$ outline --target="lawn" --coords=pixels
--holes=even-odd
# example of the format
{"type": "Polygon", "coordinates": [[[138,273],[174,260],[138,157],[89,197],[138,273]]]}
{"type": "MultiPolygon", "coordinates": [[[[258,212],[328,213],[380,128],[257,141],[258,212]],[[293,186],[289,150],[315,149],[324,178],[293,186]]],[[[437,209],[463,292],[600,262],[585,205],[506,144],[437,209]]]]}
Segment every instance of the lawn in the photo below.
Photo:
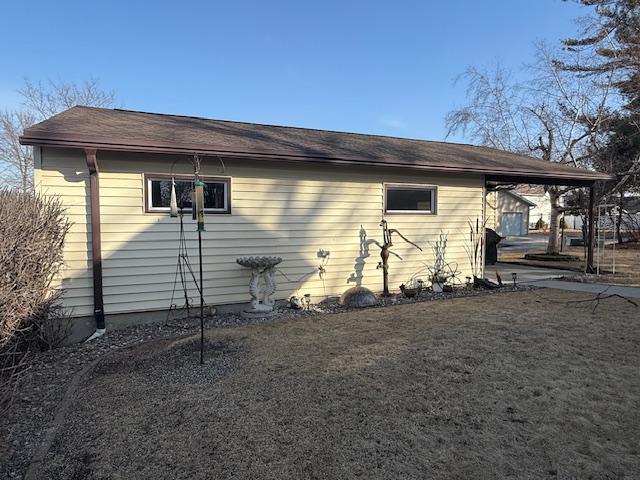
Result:
{"type": "Polygon", "coordinates": [[[54,443],[39,472],[40,478],[71,479],[244,479],[603,478],[633,478],[640,470],[640,348],[639,309],[618,298],[603,300],[594,311],[588,296],[543,289],[404,305],[234,328],[208,330],[206,366],[199,366],[195,338],[155,341],[107,355],[81,383],[54,443]]]}

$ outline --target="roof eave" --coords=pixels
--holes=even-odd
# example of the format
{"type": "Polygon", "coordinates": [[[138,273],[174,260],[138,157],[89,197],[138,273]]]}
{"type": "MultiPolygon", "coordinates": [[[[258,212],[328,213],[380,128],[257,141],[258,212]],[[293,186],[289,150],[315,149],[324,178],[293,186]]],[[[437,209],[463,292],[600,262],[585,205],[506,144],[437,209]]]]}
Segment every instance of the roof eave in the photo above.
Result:
{"type": "Polygon", "coordinates": [[[515,198],[523,203],[527,204],[528,206],[533,207],[537,206],[537,204],[525,198],[519,194],[513,191],[509,190],[503,190],[506,192],[511,195],[515,198]]]}
{"type": "Polygon", "coordinates": [[[38,135],[36,131],[30,134],[27,128],[24,135],[19,137],[20,145],[45,146],[64,148],[94,148],[99,150],[124,151],[143,153],[176,154],[197,154],[205,156],[229,156],[238,158],[257,159],[275,159],[283,161],[311,161],[322,164],[368,166],[372,167],[397,168],[425,171],[478,174],[486,175],[488,180],[508,181],[512,179],[518,179],[518,183],[555,183],[563,185],[589,185],[597,181],[615,180],[616,177],[594,172],[587,175],[581,175],[577,172],[550,172],[515,170],[511,169],[507,171],[491,169],[446,166],[431,166],[410,164],[395,162],[340,158],[316,155],[307,155],[278,152],[233,151],[213,148],[208,145],[159,145],[149,142],[141,141],[133,144],[95,140],[72,136],[56,137],[38,135]]]}

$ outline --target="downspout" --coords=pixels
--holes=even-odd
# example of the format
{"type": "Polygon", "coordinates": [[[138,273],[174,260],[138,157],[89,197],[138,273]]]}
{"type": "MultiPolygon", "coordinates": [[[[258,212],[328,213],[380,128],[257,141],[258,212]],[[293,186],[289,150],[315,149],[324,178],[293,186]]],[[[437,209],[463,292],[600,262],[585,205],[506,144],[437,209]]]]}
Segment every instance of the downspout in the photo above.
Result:
{"type": "Polygon", "coordinates": [[[103,295],[102,266],[101,241],[101,229],[99,193],[99,176],[98,165],[96,155],[96,149],[85,148],[86,161],[90,176],[90,201],[91,223],[92,261],[94,317],[96,325],[96,331],[86,341],[102,336],[106,331],[104,314],[103,295]]]}

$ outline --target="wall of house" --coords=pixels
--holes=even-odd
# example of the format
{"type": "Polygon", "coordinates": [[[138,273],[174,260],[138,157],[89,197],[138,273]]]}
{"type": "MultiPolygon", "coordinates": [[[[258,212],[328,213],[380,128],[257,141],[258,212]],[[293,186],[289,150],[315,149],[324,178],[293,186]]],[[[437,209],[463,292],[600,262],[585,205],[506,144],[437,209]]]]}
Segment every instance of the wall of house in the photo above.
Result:
{"type": "MultiPolygon", "coordinates": [[[[235,263],[235,258],[246,255],[277,255],[285,259],[279,267],[277,299],[285,299],[292,295],[310,293],[317,302],[326,295],[338,295],[357,283],[379,292],[382,288],[381,270],[376,269],[379,259],[379,249],[374,242],[382,242],[380,223],[383,206],[383,182],[423,183],[438,186],[437,215],[403,214],[385,214],[390,227],[395,228],[424,249],[420,252],[396,237],[393,250],[403,258],[390,257],[390,284],[394,290],[412,278],[428,279],[427,265],[432,265],[431,243],[440,232],[448,232],[447,260],[458,265],[462,282],[469,273],[469,262],[465,251],[469,236],[468,220],[482,219],[484,195],[483,176],[406,173],[399,170],[308,165],[225,159],[224,166],[216,159],[206,158],[202,165],[202,175],[231,177],[232,214],[206,216],[206,231],[203,235],[205,300],[211,305],[248,302],[249,271],[235,263]],[[318,272],[320,250],[330,251],[325,274],[321,279],[318,272]]],[[[170,173],[172,162],[176,174],[192,174],[192,167],[184,157],[99,151],[101,218],[105,314],[169,309],[174,285],[179,240],[178,221],[167,213],[145,213],[143,173],[170,173]]],[[[37,155],[36,180],[39,191],[46,195],[61,195],[73,225],[65,244],[65,265],[59,280],[64,290],[64,303],[77,316],[92,315],[91,249],[88,174],[83,151],[70,149],[40,148],[37,155]]],[[[185,219],[186,234],[191,262],[197,268],[197,236],[194,221],[185,219]]],[[[183,306],[182,290],[177,285],[173,303],[183,306]]],[[[196,302],[198,293],[191,284],[190,297],[196,302]]]]}
{"type": "MultiPolygon", "coordinates": [[[[522,197],[536,204],[535,207],[532,208],[530,212],[530,227],[536,226],[535,225],[541,217],[547,226],[549,225],[551,212],[551,206],[549,196],[547,193],[542,193],[538,194],[521,194],[522,197]]],[[[564,205],[564,200],[561,196],[559,204],[564,205]]]]}

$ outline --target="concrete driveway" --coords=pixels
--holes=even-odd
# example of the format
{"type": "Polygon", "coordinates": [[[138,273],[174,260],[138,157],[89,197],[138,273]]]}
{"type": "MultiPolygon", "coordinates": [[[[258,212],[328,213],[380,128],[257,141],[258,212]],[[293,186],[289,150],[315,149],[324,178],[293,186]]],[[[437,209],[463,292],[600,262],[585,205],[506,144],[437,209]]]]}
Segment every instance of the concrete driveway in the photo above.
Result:
{"type": "Polygon", "coordinates": [[[523,252],[544,251],[548,241],[548,233],[543,232],[539,233],[531,233],[525,236],[513,236],[504,238],[498,245],[498,253],[503,252],[523,252]]]}
{"type": "MultiPolygon", "coordinates": [[[[498,253],[503,252],[544,252],[546,249],[548,241],[548,232],[532,232],[525,236],[513,236],[504,238],[498,245],[498,253]]],[[[566,230],[564,236],[564,244],[569,246],[569,241],[573,238],[578,239],[582,238],[581,232],[573,230],[566,230]]],[[[613,241],[607,241],[607,243],[611,243],[613,241]]]]}

